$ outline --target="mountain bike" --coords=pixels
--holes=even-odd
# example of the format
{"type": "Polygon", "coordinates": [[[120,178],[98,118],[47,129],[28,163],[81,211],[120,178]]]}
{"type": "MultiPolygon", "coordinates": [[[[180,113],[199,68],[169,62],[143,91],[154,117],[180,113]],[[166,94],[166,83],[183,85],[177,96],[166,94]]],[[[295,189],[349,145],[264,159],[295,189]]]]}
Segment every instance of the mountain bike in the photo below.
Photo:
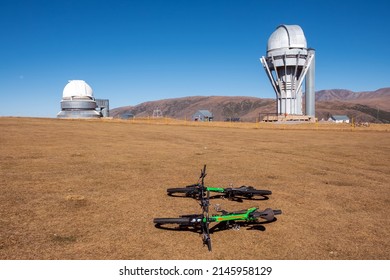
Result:
{"type": "Polygon", "coordinates": [[[204,178],[206,175],[205,170],[205,166],[199,178],[198,182],[195,184],[189,185],[185,187],[177,188],[168,188],[167,191],[168,195],[183,194],[183,196],[188,197],[199,198],[200,192],[211,192],[219,194],[223,197],[231,199],[236,198],[243,198],[250,199],[254,197],[265,197],[273,193],[269,190],[258,190],[251,186],[246,186],[244,185],[238,188],[229,187],[227,188],[218,187],[204,186],[204,178]]]}
{"type": "Polygon", "coordinates": [[[275,215],[283,214],[281,210],[273,210],[268,208],[260,212],[256,206],[251,208],[239,211],[229,212],[222,210],[220,214],[210,215],[205,211],[201,214],[183,215],[176,218],[156,218],[152,221],[159,227],[169,224],[179,226],[179,228],[186,228],[191,227],[195,229],[201,229],[203,244],[207,246],[209,251],[212,250],[210,234],[209,224],[214,222],[218,224],[213,228],[222,228],[227,229],[231,227],[235,229],[239,229],[239,225],[237,222],[243,221],[247,224],[256,223],[261,219],[271,222],[275,220],[275,215]]]}
{"type": "MultiPolygon", "coordinates": [[[[211,215],[209,214],[210,198],[210,188],[204,186],[204,179],[207,175],[206,170],[206,165],[204,165],[199,178],[198,183],[191,187],[195,190],[188,196],[192,196],[198,200],[202,210],[201,214],[182,215],[177,218],[156,218],[152,221],[156,224],[156,227],[161,227],[161,225],[178,225],[180,229],[193,227],[197,231],[201,231],[203,244],[207,246],[210,252],[212,249],[210,233],[210,223],[217,223],[211,230],[218,228],[227,229],[231,227],[237,229],[239,226],[238,222],[244,222],[247,224],[256,224],[259,219],[264,219],[268,222],[271,222],[275,220],[275,215],[283,214],[281,210],[273,210],[269,207],[263,211],[259,211],[257,207],[253,207],[248,209],[232,212],[228,212],[217,207],[214,209],[222,214],[211,215]]],[[[231,194],[237,195],[238,193],[231,192],[231,194]]],[[[223,193],[226,194],[225,189],[223,193]]]]}
{"type": "MultiPolygon", "coordinates": [[[[236,188],[229,187],[228,188],[205,186],[205,191],[208,191],[220,194],[226,198],[235,198],[240,197],[249,199],[255,196],[260,196],[264,197],[272,194],[272,191],[266,190],[258,190],[251,186],[247,186],[243,185],[242,187],[236,188]]],[[[166,190],[169,195],[179,194],[183,194],[187,197],[196,197],[198,194],[201,188],[199,184],[195,184],[180,188],[170,188],[166,190]]]]}

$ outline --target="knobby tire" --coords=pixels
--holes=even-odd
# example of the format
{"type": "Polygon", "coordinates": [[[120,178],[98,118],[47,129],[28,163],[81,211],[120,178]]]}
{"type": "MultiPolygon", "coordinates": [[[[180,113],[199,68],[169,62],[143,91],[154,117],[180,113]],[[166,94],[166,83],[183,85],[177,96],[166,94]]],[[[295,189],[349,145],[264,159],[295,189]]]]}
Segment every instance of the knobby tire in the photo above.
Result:
{"type": "Polygon", "coordinates": [[[182,193],[186,194],[187,195],[197,194],[199,192],[195,189],[197,188],[171,188],[167,189],[167,191],[169,194],[182,193]]]}
{"type": "Polygon", "coordinates": [[[188,218],[183,217],[185,218],[179,217],[181,218],[156,218],[152,221],[155,221],[153,222],[160,225],[165,224],[171,224],[186,225],[190,224],[190,219],[188,218]]]}
{"type": "Polygon", "coordinates": [[[250,190],[246,191],[239,191],[241,192],[245,195],[250,195],[257,196],[255,195],[259,196],[270,195],[273,193],[271,191],[267,190],[250,190]]]}

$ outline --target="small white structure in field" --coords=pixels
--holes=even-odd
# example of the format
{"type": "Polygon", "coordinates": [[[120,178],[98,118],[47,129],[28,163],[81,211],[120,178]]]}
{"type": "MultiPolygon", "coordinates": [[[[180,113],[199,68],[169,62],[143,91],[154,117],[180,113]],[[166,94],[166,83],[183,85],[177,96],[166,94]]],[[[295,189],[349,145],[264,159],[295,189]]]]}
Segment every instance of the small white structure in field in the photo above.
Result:
{"type": "Polygon", "coordinates": [[[348,116],[344,115],[335,115],[331,116],[328,120],[328,121],[336,123],[350,123],[350,120],[348,116]]]}
{"type": "Polygon", "coordinates": [[[192,120],[195,121],[199,121],[208,122],[213,120],[213,114],[208,110],[199,110],[192,116],[192,120]]]}

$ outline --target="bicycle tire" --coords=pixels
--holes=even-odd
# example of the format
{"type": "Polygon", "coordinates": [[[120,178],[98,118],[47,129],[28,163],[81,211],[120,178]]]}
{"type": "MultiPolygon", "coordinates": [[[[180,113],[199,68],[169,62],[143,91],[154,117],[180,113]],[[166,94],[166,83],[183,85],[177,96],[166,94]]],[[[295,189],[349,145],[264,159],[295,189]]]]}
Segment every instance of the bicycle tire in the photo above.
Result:
{"type": "Polygon", "coordinates": [[[252,187],[243,187],[245,186],[235,189],[227,189],[227,193],[230,192],[230,196],[241,196],[251,198],[249,197],[258,196],[264,196],[271,195],[272,193],[272,191],[268,190],[259,190],[255,189],[252,187]]]}
{"type": "Polygon", "coordinates": [[[188,187],[184,188],[168,188],[167,191],[168,194],[182,193],[187,195],[188,196],[195,195],[199,193],[199,190],[197,188],[193,187],[188,187]]]}
{"type": "Polygon", "coordinates": [[[254,195],[262,196],[267,195],[271,195],[272,193],[272,191],[266,190],[260,190],[252,189],[254,190],[250,190],[244,191],[245,194],[254,195]]]}
{"type": "Polygon", "coordinates": [[[185,217],[181,217],[179,218],[156,218],[152,221],[156,224],[162,225],[165,224],[174,224],[183,225],[187,225],[191,224],[190,219],[191,218],[185,217]]]}

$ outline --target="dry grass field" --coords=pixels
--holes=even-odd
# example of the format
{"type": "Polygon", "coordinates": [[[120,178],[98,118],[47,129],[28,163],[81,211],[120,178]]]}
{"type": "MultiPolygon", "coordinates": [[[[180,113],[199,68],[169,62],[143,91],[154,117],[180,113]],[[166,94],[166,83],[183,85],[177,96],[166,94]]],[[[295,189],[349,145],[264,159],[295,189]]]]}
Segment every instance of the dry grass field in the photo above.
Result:
{"type": "Polygon", "coordinates": [[[244,124],[199,125],[137,122],[131,121],[99,120],[94,121],[21,118],[0,118],[0,259],[290,259],[390,259],[390,126],[380,126],[363,129],[354,129],[349,126],[304,125],[244,124]],[[171,231],[154,228],[153,217],[176,217],[182,214],[200,213],[200,206],[193,199],[168,197],[165,189],[195,183],[203,164],[207,164],[206,185],[227,187],[231,183],[237,187],[244,184],[274,191],[268,200],[245,201],[212,200],[212,204],[219,203],[226,210],[234,211],[258,205],[262,209],[269,207],[283,211],[276,222],[265,224],[257,230],[242,229],[215,232],[212,236],[213,251],[209,252],[203,247],[200,234],[188,231],[171,231]]]}

